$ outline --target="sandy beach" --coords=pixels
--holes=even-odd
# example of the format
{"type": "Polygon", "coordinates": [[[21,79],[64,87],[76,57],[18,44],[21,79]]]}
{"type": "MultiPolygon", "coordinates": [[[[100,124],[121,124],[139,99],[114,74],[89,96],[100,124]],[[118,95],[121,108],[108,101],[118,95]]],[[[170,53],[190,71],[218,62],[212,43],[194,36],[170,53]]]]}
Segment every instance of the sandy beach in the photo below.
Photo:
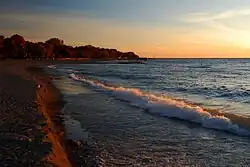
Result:
{"type": "MultiPolygon", "coordinates": [[[[1,107],[0,112],[2,116],[0,120],[0,146],[1,150],[0,157],[0,166],[58,166],[62,167],[79,166],[98,166],[84,158],[83,148],[87,147],[66,138],[62,117],[60,112],[63,106],[63,102],[60,92],[51,82],[51,76],[46,75],[41,66],[50,64],[50,61],[34,61],[12,60],[8,60],[0,62],[0,101],[1,107]]],[[[85,157],[90,156],[85,153],[85,157]]]]}
{"type": "Polygon", "coordinates": [[[28,80],[29,75],[25,70],[25,66],[19,66],[18,62],[15,63],[11,62],[1,62],[0,69],[0,84],[1,100],[0,98],[1,107],[0,111],[1,115],[0,125],[1,129],[0,136],[1,143],[0,145],[1,149],[0,158],[0,166],[48,166],[48,160],[46,163],[45,159],[46,155],[50,152],[51,144],[43,141],[45,134],[42,128],[45,123],[45,119],[37,110],[37,105],[35,101],[36,93],[36,84],[32,80],[28,80]]]}

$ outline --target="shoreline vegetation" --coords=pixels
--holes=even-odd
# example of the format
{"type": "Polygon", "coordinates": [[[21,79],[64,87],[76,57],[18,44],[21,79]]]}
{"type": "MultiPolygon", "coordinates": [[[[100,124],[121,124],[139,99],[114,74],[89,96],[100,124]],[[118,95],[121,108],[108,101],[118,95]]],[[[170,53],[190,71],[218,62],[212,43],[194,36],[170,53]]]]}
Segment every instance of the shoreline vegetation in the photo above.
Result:
{"type": "Polygon", "coordinates": [[[54,166],[63,167],[86,166],[100,166],[101,161],[96,158],[96,153],[92,150],[92,148],[82,141],[74,141],[68,138],[67,139],[63,116],[61,112],[64,105],[60,91],[52,83],[53,77],[46,74],[43,67],[52,63],[56,63],[58,61],[38,61],[34,60],[30,61],[20,60],[8,60],[0,62],[0,77],[1,108],[0,112],[4,119],[0,122],[1,132],[0,139],[7,142],[0,142],[0,148],[4,148],[11,154],[5,154],[0,157],[0,166],[54,166]],[[14,101],[12,105],[14,108],[8,108],[11,102],[8,98],[14,98],[14,101]],[[14,127],[8,127],[8,124],[13,124],[14,127]],[[23,109],[27,102],[27,108],[23,109]],[[24,118],[18,116],[21,114],[24,118]],[[20,146],[20,141],[23,142],[20,146]]]}
{"type": "Polygon", "coordinates": [[[84,60],[105,60],[103,61],[112,60],[144,60],[147,58],[141,58],[133,52],[122,52],[114,49],[95,47],[91,45],[79,46],[74,47],[70,46],[64,44],[64,41],[58,38],[51,38],[44,42],[33,42],[27,41],[21,36],[17,34],[6,38],[0,35],[0,58],[3,59],[9,59],[7,58],[15,59],[38,60],[84,60]]]}

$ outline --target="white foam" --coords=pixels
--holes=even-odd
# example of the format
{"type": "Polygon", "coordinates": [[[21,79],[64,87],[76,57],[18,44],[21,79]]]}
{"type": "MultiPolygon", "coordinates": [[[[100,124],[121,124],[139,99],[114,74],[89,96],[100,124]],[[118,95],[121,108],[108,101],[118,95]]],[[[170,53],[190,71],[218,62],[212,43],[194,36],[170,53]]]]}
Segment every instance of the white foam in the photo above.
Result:
{"type": "Polygon", "coordinates": [[[56,65],[48,65],[47,68],[49,68],[56,69],[56,65]]]}
{"type": "Polygon", "coordinates": [[[210,113],[202,108],[198,106],[192,106],[182,101],[175,100],[168,97],[164,97],[151,94],[140,91],[142,90],[132,88],[116,87],[108,86],[101,83],[97,81],[90,80],[82,76],[78,76],[74,74],[70,74],[70,77],[75,80],[87,83],[89,85],[95,88],[102,89],[108,91],[118,99],[129,102],[132,105],[146,109],[148,112],[153,113],[172,118],[178,118],[176,119],[186,120],[190,122],[198,123],[204,127],[219,130],[225,131],[244,136],[250,136],[250,131],[234,123],[228,118],[224,116],[214,116],[210,113]]]}

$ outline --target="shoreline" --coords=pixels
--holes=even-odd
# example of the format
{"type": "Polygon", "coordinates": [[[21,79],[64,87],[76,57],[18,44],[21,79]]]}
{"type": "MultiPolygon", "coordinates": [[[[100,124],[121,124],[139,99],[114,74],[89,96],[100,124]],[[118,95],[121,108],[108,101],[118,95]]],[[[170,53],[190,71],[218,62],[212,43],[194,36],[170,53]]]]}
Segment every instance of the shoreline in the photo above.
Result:
{"type": "MultiPolygon", "coordinates": [[[[42,156],[37,156],[22,164],[27,167],[32,161],[33,165],[39,163],[39,166],[50,166],[71,167],[75,166],[71,153],[75,152],[72,147],[76,148],[77,143],[66,138],[64,123],[61,112],[63,105],[62,96],[59,90],[52,83],[52,78],[44,72],[43,66],[46,66],[50,62],[32,61],[16,61],[12,60],[10,61],[1,61],[0,64],[0,88],[2,88],[1,92],[2,96],[7,96],[5,89],[9,90],[11,92],[8,98],[17,97],[13,103],[16,110],[11,110],[14,112],[9,116],[15,119],[20,119],[16,117],[20,109],[25,118],[18,121],[20,127],[24,126],[25,122],[28,122],[30,129],[35,129],[34,136],[33,138],[27,135],[22,135],[23,132],[14,133],[9,131],[5,132],[0,132],[4,134],[0,136],[0,140],[5,140],[3,136],[7,134],[7,138],[15,138],[15,141],[23,140],[27,141],[26,145],[28,146],[33,140],[38,142],[41,145],[45,145],[48,147],[40,148],[35,146],[30,154],[44,153],[42,156]],[[33,101],[34,105],[30,106],[29,110],[21,110],[26,100],[33,101]],[[31,117],[38,117],[39,114],[39,120],[31,123],[30,121],[31,117]],[[15,104],[19,101],[20,105],[15,104]],[[31,108],[34,112],[30,112],[31,108]]],[[[26,149],[21,149],[16,151],[19,156],[15,157],[14,162],[2,162],[5,166],[10,164],[23,165],[19,162],[23,159],[20,152],[26,152],[26,149]]],[[[8,124],[10,120],[3,120],[0,125],[8,124]]],[[[1,104],[4,104],[11,100],[1,99],[1,104]]],[[[84,164],[83,160],[78,158],[79,164],[84,164]]],[[[11,142],[9,147],[13,147],[16,145],[11,142]]],[[[6,159],[11,158],[10,155],[6,155],[6,159]]],[[[18,131],[16,127],[13,131],[18,131]]],[[[0,148],[5,146],[0,144],[0,148]]],[[[1,108],[0,113],[4,112],[1,108]]]]}
{"type": "Polygon", "coordinates": [[[44,71],[42,67],[33,66],[29,66],[27,70],[32,74],[33,74],[35,82],[39,86],[36,91],[36,96],[38,111],[42,113],[45,118],[46,125],[43,129],[46,134],[44,140],[52,144],[52,152],[45,158],[50,162],[58,166],[63,167],[74,167],[70,149],[66,142],[65,129],[61,115],[62,115],[61,111],[63,107],[63,103],[60,91],[52,84],[51,79],[44,71]]]}
{"type": "MultiPolygon", "coordinates": [[[[51,131],[49,127],[47,131],[50,137],[50,141],[52,141],[53,150],[53,154],[50,154],[49,157],[52,158],[52,162],[58,163],[60,167],[66,167],[63,161],[67,161],[68,165],[73,167],[77,166],[98,167],[105,167],[105,161],[101,158],[100,153],[94,146],[90,145],[87,141],[80,139],[74,139],[67,136],[67,126],[66,122],[68,118],[64,115],[63,111],[68,103],[63,100],[63,96],[60,91],[52,82],[54,78],[60,78],[60,75],[50,74],[46,73],[45,69],[48,64],[44,64],[40,67],[36,66],[31,66],[29,71],[33,72],[36,71],[35,74],[36,75],[43,78],[37,78],[36,83],[41,86],[37,91],[38,101],[42,103],[41,107],[42,107],[39,111],[43,112],[48,121],[48,125],[55,128],[56,132],[51,131]],[[54,155],[59,153],[63,156],[58,157],[54,155]]],[[[54,65],[59,64],[57,61],[53,62],[54,65]]]]}
{"type": "MultiPolygon", "coordinates": [[[[48,166],[72,167],[77,166],[105,166],[105,164],[101,158],[99,152],[95,148],[95,146],[89,145],[85,140],[75,140],[70,138],[67,134],[65,118],[62,112],[65,102],[60,91],[52,82],[53,79],[60,77],[52,74],[46,73],[45,69],[49,65],[63,64],[67,63],[71,65],[72,61],[42,61],[10,60],[5,61],[0,61],[0,73],[3,72],[10,76],[14,76],[20,78],[17,80],[13,80],[8,77],[3,80],[9,82],[5,85],[14,85],[9,89],[13,89],[13,95],[17,94],[17,92],[22,92],[18,100],[25,99],[30,92],[33,96],[29,98],[34,102],[33,111],[32,115],[38,115],[42,117],[39,124],[36,122],[30,125],[32,127],[38,127],[39,131],[35,133],[40,136],[40,144],[43,144],[47,146],[43,149],[37,151],[34,147],[33,155],[40,151],[45,154],[37,160],[45,165],[50,164],[48,166]],[[23,83],[20,88],[19,83],[21,79],[23,83]],[[46,152],[45,148],[48,149],[49,146],[49,150],[46,152]],[[33,84],[30,87],[28,83],[33,84]]],[[[25,120],[29,121],[30,117],[26,116],[25,120]]],[[[22,127],[24,120],[21,120],[20,123],[22,127]]],[[[29,110],[22,113],[27,116],[26,112],[30,112],[29,110]]],[[[79,64],[78,60],[73,62],[79,64]]],[[[15,117],[16,113],[14,113],[12,117],[15,117]]],[[[0,120],[0,126],[1,124],[1,118],[0,120]]],[[[1,82],[0,87],[1,89],[1,82]]],[[[0,113],[1,115],[1,108],[0,113]]],[[[1,159],[1,152],[0,157],[1,159]]]]}

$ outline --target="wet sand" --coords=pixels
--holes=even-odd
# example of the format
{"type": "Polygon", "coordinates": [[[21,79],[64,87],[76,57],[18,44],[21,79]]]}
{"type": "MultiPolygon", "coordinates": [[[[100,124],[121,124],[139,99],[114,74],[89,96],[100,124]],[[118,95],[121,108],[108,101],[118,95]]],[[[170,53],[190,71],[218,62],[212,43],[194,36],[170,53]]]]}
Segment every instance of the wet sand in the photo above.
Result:
{"type": "MultiPolygon", "coordinates": [[[[58,166],[62,167],[81,166],[102,166],[93,159],[95,153],[84,143],[67,139],[63,122],[61,111],[63,104],[61,93],[51,82],[52,76],[48,76],[44,71],[42,67],[51,64],[65,63],[65,61],[34,61],[12,60],[0,61],[0,102],[1,106],[0,111],[1,116],[0,121],[0,147],[1,151],[0,156],[0,166],[58,166]]],[[[76,61],[68,62],[66,63],[77,63],[76,61]]]]}

